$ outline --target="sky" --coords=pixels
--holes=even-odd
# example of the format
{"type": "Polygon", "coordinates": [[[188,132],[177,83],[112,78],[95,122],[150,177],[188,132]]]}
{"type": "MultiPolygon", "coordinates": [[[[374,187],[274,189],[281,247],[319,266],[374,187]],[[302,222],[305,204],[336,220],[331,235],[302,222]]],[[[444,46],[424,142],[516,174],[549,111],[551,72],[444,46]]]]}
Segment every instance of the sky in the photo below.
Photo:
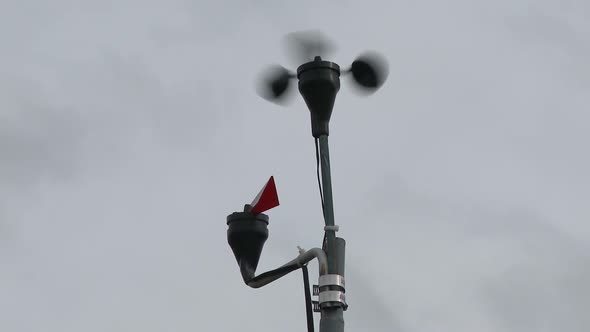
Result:
{"type": "MultiPolygon", "coordinates": [[[[330,59],[345,67],[364,50],[376,50],[388,58],[390,77],[381,89],[367,99],[354,93],[349,78],[343,78],[331,122],[330,143],[336,221],[346,242],[347,331],[445,332],[486,331],[582,332],[590,330],[590,231],[588,201],[590,194],[590,156],[587,152],[590,94],[590,3],[581,0],[415,1],[134,1],[4,1],[0,6],[0,330],[13,332],[124,331],[302,331],[306,330],[301,273],[295,272],[259,290],[245,287],[226,239],[225,217],[251,201],[271,174],[275,176],[281,205],[270,212],[269,236],[258,269],[260,274],[295,258],[298,248],[321,247],[323,225],[315,172],[314,147],[307,108],[295,91],[288,107],[272,104],[255,95],[255,78],[267,65],[277,63],[296,69],[281,43],[287,32],[319,28],[339,46],[330,59]]],[[[317,274],[317,263],[309,265],[312,282],[317,274]]]]}

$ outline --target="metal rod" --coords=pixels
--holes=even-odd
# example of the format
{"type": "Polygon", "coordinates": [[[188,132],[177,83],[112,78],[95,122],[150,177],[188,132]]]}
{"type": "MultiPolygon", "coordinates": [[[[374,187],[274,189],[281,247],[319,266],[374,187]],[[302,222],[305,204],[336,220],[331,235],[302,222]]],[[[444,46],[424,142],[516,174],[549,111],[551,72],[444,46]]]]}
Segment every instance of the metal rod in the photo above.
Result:
{"type": "MultiPolygon", "coordinates": [[[[330,163],[329,151],[328,135],[323,135],[319,137],[320,149],[321,172],[322,178],[322,190],[323,190],[325,225],[328,226],[335,226],[334,215],[331,178],[330,163]]],[[[334,237],[336,233],[333,231],[326,232],[334,237]]]]}
{"type": "Polygon", "coordinates": [[[319,271],[319,275],[328,274],[328,261],[325,253],[323,249],[317,248],[313,248],[305,251],[296,258],[297,263],[301,266],[303,266],[314,258],[318,258],[319,271]]]}
{"type": "Polygon", "coordinates": [[[300,268],[315,258],[318,258],[319,270],[319,274],[322,275],[327,274],[328,268],[326,253],[320,248],[313,248],[303,252],[293,260],[274,270],[269,271],[259,275],[245,282],[247,285],[253,288],[259,288],[272,282],[286,275],[291,272],[300,268]]]}
{"type": "MultiPolygon", "coordinates": [[[[325,226],[326,242],[323,249],[326,253],[328,261],[328,274],[338,274],[344,276],[344,240],[337,238],[334,229],[335,224],[331,177],[328,138],[327,134],[319,137],[322,183],[324,206],[324,212],[325,226]]],[[[321,309],[320,332],[343,332],[344,328],[343,307],[329,307],[321,309]]]]}

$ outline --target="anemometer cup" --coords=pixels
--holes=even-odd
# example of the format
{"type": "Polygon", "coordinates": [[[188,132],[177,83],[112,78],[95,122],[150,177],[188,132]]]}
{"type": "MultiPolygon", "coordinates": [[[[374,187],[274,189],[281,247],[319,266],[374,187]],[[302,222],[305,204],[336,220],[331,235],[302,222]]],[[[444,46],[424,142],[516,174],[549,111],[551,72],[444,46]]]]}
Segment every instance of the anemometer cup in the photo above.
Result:
{"type": "Polygon", "coordinates": [[[227,216],[227,223],[228,227],[227,234],[228,242],[233,252],[239,266],[244,281],[250,280],[254,277],[264,244],[268,237],[269,233],[267,227],[269,223],[269,217],[263,213],[255,214],[248,212],[235,212],[227,216]]]}

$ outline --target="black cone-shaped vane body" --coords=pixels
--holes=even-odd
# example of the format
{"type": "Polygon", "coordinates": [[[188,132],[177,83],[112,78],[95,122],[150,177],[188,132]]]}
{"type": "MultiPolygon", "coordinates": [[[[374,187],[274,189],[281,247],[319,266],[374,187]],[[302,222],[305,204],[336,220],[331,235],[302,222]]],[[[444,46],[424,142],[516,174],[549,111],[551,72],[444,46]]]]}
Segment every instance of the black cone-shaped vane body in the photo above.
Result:
{"type": "Polygon", "coordinates": [[[254,277],[255,273],[264,244],[268,237],[268,216],[261,213],[255,215],[249,212],[235,212],[227,217],[228,230],[227,232],[228,242],[240,267],[240,271],[245,282],[254,277]]]}
{"type": "Polygon", "coordinates": [[[298,87],[311,113],[312,131],[312,135],[317,138],[322,135],[329,135],[329,124],[336,96],[340,87],[340,69],[338,65],[332,62],[324,61],[318,56],[315,60],[302,65],[298,68],[297,73],[299,81],[298,87]]]}

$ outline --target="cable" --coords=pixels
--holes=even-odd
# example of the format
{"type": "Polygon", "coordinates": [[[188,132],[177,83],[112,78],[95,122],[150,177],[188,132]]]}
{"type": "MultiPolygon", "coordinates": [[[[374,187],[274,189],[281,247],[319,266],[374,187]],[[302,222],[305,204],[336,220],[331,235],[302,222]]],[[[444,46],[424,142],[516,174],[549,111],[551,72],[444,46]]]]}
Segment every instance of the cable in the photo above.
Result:
{"type": "MultiPolygon", "coordinates": [[[[316,168],[317,178],[319,189],[321,201],[322,211],[324,222],[326,222],[325,210],[324,197],[322,188],[322,184],[320,174],[320,155],[319,142],[319,138],[315,138],[316,161],[316,168]]],[[[322,242],[322,246],[324,250],[325,249],[326,241],[327,241],[327,237],[326,233],[324,233],[324,237],[322,242]]]]}
{"type": "Polygon", "coordinates": [[[302,268],[304,283],[304,290],[306,306],[307,326],[308,332],[314,332],[314,326],[313,315],[311,295],[310,290],[308,270],[306,263],[302,268]]]}
{"type": "Polygon", "coordinates": [[[325,212],[324,197],[322,187],[320,172],[320,160],[319,143],[319,139],[315,137],[316,162],[316,168],[317,178],[319,189],[321,201],[322,209],[322,211],[324,215],[324,220],[325,218],[325,212]]]}

